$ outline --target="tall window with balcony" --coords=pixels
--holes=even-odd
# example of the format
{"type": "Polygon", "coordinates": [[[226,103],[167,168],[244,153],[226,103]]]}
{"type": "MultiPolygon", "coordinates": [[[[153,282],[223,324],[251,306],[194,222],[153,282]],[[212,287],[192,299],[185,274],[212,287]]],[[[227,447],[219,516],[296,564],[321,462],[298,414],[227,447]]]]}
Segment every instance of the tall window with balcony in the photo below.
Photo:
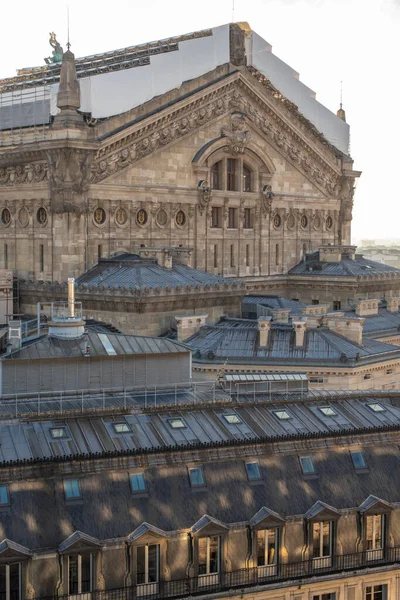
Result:
{"type": "Polygon", "coordinates": [[[320,568],[330,566],[333,548],[333,521],[322,521],[320,522],[314,522],[312,525],[313,558],[315,568],[320,568]]]}
{"type": "Polygon", "coordinates": [[[158,592],[159,572],[160,571],[159,566],[160,546],[157,544],[151,544],[149,545],[137,547],[137,554],[136,567],[138,589],[137,594],[138,596],[143,595],[147,596],[158,592]]]}
{"type": "Polygon", "coordinates": [[[220,565],[220,549],[221,543],[220,536],[207,536],[209,537],[199,538],[198,543],[198,564],[199,586],[208,586],[217,583],[219,579],[220,565]]]}
{"type": "Polygon", "coordinates": [[[21,600],[21,563],[13,563],[0,566],[0,598],[3,600],[21,600]]]}
{"type": "Polygon", "coordinates": [[[87,553],[83,554],[77,554],[68,556],[68,595],[75,595],[92,592],[93,590],[93,582],[94,558],[92,553],[87,553]]]}
{"type": "Polygon", "coordinates": [[[260,577],[273,575],[276,573],[278,554],[278,528],[271,528],[257,531],[257,565],[260,577]]]}
{"type": "Polygon", "coordinates": [[[367,515],[365,518],[365,536],[367,555],[367,560],[375,560],[383,557],[384,543],[385,521],[385,514],[379,514],[377,515],[367,515]]]}

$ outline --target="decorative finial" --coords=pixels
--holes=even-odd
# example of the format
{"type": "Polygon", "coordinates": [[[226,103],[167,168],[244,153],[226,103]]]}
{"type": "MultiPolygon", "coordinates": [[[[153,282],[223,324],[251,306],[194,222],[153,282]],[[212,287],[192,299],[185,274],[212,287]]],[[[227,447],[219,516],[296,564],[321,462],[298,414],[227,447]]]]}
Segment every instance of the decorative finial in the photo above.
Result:
{"type": "Polygon", "coordinates": [[[343,83],[341,80],[340,95],[340,108],[342,108],[342,104],[343,88],[343,83]]]}
{"type": "Polygon", "coordinates": [[[337,116],[341,119],[346,122],[346,117],[345,112],[342,107],[343,88],[343,83],[341,80],[340,93],[340,107],[338,111],[337,112],[337,116]]]}
{"type": "Polygon", "coordinates": [[[69,5],[67,5],[67,49],[70,50],[70,45],[71,47],[70,40],[70,32],[69,15],[69,5]]]}

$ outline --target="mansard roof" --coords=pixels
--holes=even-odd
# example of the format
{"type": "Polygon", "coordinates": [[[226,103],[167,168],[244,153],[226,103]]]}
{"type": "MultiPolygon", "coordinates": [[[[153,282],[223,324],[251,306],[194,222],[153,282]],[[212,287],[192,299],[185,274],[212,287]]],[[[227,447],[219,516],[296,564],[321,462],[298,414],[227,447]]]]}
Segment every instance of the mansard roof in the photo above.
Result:
{"type": "Polygon", "coordinates": [[[77,530],[66,539],[59,545],[59,552],[65,552],[72,549],[80,548],[101,547],[101,542],[97,539],[87,534],[77,530]]]}
{"type": "Polygon", "coordinates": [[[353,256],[343,252],[341,259],[337,262],[327,262],[321,261],[319,251],[307,255],[303,260],[289,270],[288,275],[299,276],[328,277],[343,277],[361,279],[368,279],[381,278],[383,275],[387,277],[400,277],[400,269],[364,258],[361,253],[353,256]]]}
{"type": "Polygon", "coordinates": [[[306,329],[302,346],[297,346],[293,325],[273,322],[269,333],[268,344],[264,347],[259,346],[258,321],[251,319],[221,319],[216,325],[205,325],[185,342],[193,350],[193,357],[196,362],[220,362],[228,359],[230,363],[239,361],[243,364],[247,361],[256,362],[260,364],[297,364],[319,364],[323,365],[344,364],[353,361],[383,360],[392,355],[400,355],[400,348],[389,344],[371,339],[363,339],[362,346],[331,330],[327,327],[311,328],[306,329]]]}

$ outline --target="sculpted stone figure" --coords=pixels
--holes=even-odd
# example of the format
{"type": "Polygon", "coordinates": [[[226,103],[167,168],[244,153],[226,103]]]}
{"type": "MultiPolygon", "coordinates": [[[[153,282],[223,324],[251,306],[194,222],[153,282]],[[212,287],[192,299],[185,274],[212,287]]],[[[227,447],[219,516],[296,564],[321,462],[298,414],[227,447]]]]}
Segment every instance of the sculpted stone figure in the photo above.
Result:
{"type": "Polygon", "coordinates": [[[90,171],[92,159],[92,154],[90,151],[73,148],[60,148],[55,150],[49,150],[47,154],[49,177],[51,209],[54,213],[71,212],[81,212],[87,209],[86,194],[89,188],[90,183],[90,171]]]}
{"type": "Polygon", "coordinates": [[[58,64],[62,63],[63,49],[59,43],[56,38],[56,34],[53,32],[51,32],[49,41],[50,45],[53,49],[52,56],[50,57],[44,58],[45,62],[49,65],[54,63],[58,64]]]}
{"type": "Polygon", "coordinates": [[[244,153],[246,144],[250,141],[251,135],[250,131],[244,129],[246,125],[244,114],[239,112],[236,112],[231,115],[231,120],[230,127],[225,126],[221,128],[221,136],[226,137],[229,141],[226,151],[234,155],[244,153]]]}

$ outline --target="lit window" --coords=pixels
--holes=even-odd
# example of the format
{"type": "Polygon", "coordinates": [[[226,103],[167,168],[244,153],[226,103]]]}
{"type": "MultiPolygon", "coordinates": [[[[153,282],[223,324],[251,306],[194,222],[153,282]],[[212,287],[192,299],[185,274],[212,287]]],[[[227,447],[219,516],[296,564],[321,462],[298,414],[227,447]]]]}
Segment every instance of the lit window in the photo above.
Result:
{"type": "Polygon", "coordinates": [[[310,474],[315,473],[315,468],[313,464],[313,461],[311,457],[301,457],[300,459],[301,467],[304,475],[305,474],[310,474]]]}
{"type": "Polygon", "coordinates": [[[0,505],[7,505],[9,504],[8,491],[8,486],[6,485],[1,485],[0,488],[0,505]]]}
{"type": "Polygon", "coordinates": [[[365,600],[386,600],[387,598],[387,585],[375,585],[373,586],[367,586],[365,589],[365,600]]]}
{"type": "Polygon", "coordinates": [[[278,549],[277,544],[278,532],[277,528],[270,528],[272,529],[261,530],[257,531],[257,567],[263,567],[268,565],[272,565],[277,563],[277,555],[278,549]]]}
{"type": "Polygon", "coordinates": [[[366,467],[365,461],[362,452],[358,451],[354,451],[356,452],[351,452],[351,455],[354,466],[357,469],[365,469],[366,467]]]}
{"type": "Polygon", "coordinates": [[[228,424],[239,424],[242,422],[240,418],[235,414],[226,414],[228,415],[223,415],[224,419],[226,420],[228,424]]]}
{"type": "Polygon", "coordinates": [[[246,468],[248,479],[252,481],[252,480],[256,480],[261,479],[261,476],[258,463],[256,462],[252,462],[250,463],[246,463],[246,468]]]}
{"type": "Polygon", "coordinates": [[[313,523],[313,558],[321,558],[331,556],[332,552],[332,521],[324,521],[322,522],[317,522],[313,523]]]}
{"type": "Polygon", "coordinates": [[[79,481],[76,479],[72,479],[68,480],[65,480],[64,483],[65,498],[67,499],[71,499],[80,498],[81,496],[79,481]]]}
{"type": "Polygon", "coordinates": [[[170,425],[173,429],[177,429],[186,428],[186,426],[182,418],[175,418],[173,419],[169,419],[168,421],[170,425]]]}
{"type": "Polygon", "coordinates": [[[122,433],[131,432],[131,429],[127,423],[113,423],[113,426],[116,433],[122,433]]]}
{"type": "Polygon", "coordinates": [[[278,419],[282,420],[286,420],[291,418],[288,412],[284,410],[280,410],[282,411],[274,411],[278,419]]]}
{"type": "Polygon", "coordinates": [[[320,407],[320,410],[324,415],[329,416],[336,416],[337,414],[332,408],[328,406],[329,407],[320,407]]]}
{"type": "Polygon", "coordinates": [[[146,486],[145,482],[144,475],[143,473],[137,473],[139,474],[134,474],[130,476],[130,480],[132,492],[139,492],[144,491],[146,490],[146,486]]]}
{"type": "Polygon", "coordinates": [[[220,554],[220,536],[211,536],[209,537],[200,538],[198,542],[198,570],[199,576],[209,575],[214,574],[219,572],[220,554]]]}
{"type": "Polygon", "coordinates": [[[1,596],[2,600],[19,600],[21,597],[21,563],[11,563],[0,566],[0,580],[1,596]]]}
{"type": "Polygon", "coordinates": [[[68,437],[66,428],[64,427],[59,427],[57,428],[51,428],[50,431],[52,438],[55,439],[65,438],[68,437]]]}
{"type": "Polygon", "coordinates": [[[198,487],[203,486],[205,485],[205,481],[202,468],[198,467],[200,468],[191,468],[189,469],[189,473],[190,483],[192,487],[198,487]]]}
{"type": "Polygon", "coordinates": [[[377,403],[369,403],[368,406],[375,412],[382,412],[386,410],[381,404],[377,403]]]}
{"type": "Polygon", "coordinates": [[[94,558],[93,554],[83,553],[85,554],[77,554],[68,556],[68,591],[69,595],[87,593],[93,591],[94,558]]]}
{"type": "MultiPolygon", "coordinates": [[[[137,567],[136,571],[137,575],[137,585],[153,584],[159,581],[159,544],[149,544],[145,546],[139,546],[137,549],[137,567]]],[[[151,586],[144,588],[146,595],[151,593],[151,586]]]]}
{"type": "Polygon", "coordinates": [[[366,550],[379,550],[383,548],[384,535],[384,515],[367,515],[365,523],[366,527],[366,550]]]}

